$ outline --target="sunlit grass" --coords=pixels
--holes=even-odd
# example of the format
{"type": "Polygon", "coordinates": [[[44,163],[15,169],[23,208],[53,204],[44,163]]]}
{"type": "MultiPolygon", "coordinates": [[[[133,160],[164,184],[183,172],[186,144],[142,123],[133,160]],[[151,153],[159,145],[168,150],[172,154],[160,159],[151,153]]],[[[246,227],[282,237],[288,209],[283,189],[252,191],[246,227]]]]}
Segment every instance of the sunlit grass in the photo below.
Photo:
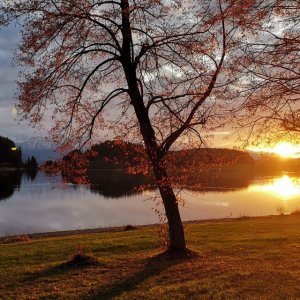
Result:
{"type": "Polygon", "coordinates": [[[0,299],[229,299],[294,299],[300,296],[300,218],[298,214],[293,216],[250,218],[235,220],[189,224],[187,228],[188,247],[200,253],[198,257],[188,260],[173,260],[158,256],[161,251],[158,247],[157,229],[153,227],[140,228],[130,231],[83,234],[61,237],[37,239],[0,245],[0,299]],[[61,264],[69,260],[79,244],[87,254],[91,253],[99,260],[99,265],[73,268],[64,268],[61,264]]]}

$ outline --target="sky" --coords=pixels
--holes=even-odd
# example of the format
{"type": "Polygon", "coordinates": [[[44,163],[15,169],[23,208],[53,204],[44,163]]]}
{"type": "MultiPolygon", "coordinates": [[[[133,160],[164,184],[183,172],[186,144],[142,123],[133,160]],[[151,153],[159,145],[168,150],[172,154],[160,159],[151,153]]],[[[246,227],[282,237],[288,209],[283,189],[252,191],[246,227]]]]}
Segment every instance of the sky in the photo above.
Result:
{"type": "MultiPolygon", "coordinates": [[[[12,139],[16,142],[22,141],[28,138],[35,137],[43,137],[47,136],[46,130],[36,130],[29,127],[27,121],[18,121],[17,119],[15,106],[18,102],[17,95],[17,86],[16,82],[18,78],[18,67],[14,65],[13,58],[13,54],[16,49],[21,37],[20,29],[16,24],[12,24],[5,28],[0,28],[0,136],[8,137],[12,139]]],[[[208,145],[215,147],[226,147],[231,148],[234,144],[234,137],[232,137],[232,129],[229,124],[226,128],[220,129],[216,132],[210,132],[205,134],[215,138],[209,140],[208,145]]],[[[277,30],[276,34],[280,34],[282,32],[283,28],[278,27],[279,25],[275,29],[277,30]]],[[[50,124],[45,123],[45,127],[50,124]]]]}
{"type": "Polygon", "coordinates": [[[16,109],[14,108],[17,103],[17,99],[16,95],[17,91],[17,86],[16,81],[18,78],[18,69],[13,60],[13,54],[20,40],[20,28],[13,24],[5,28],[0,28],[0,136],[3,136],[11,138],[15,141],[23,140],[27,137],[32,137],[38,134],[24,122],[18,122],[16,118],[16,109]]]}
{"type": "MultiPolygon", "coordinates": [[[[20,29],[17,24],[12,24],[7,27],[0,29],[0,136],[2,136],[10,138],[16,142],[20,142],[33,137],[47,137],[47,131],[38,130],[31,128],[27,122],[18,120],[16,113],[15,105],[18,103],[17,95],[18,89],[16,81],[18,80],[18,74],[19,70],[15,63],[13,58],[21,37],[20,29]]],[[[230,131],[225,130],[217,132],[210,132],[209,135],[214,137],[212,141],[208,144],[219,147],[230,147],[230,142],[226,138],[230,136],[230,131]]]]}

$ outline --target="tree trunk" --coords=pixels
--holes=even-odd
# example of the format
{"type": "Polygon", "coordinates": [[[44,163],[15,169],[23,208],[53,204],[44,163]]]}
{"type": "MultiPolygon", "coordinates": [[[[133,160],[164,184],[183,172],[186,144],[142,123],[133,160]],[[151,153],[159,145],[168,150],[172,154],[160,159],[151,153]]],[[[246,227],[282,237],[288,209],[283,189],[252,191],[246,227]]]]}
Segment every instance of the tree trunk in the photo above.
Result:
{"type": "Polygon", "coordinates": [[[186,247],[184,232],[184,230],[179,211],[178,204],[176,197],[172,188],[166,171],[164,167],[160,165],[160,163],[156,161],[151,161],[153,167],[154,173],[163,202],[168,223],[169,231],[169,246],[168,251],[175,252],[185,252],[187,248],[186,247]]]}
{"type": "Polygon", "coordinates": [[[163,161],[159,152],[159,149],[153,128],[146,108],[144,104],[143,97],[139,89],[135,63],[132,53],[132,35],[129,14],[129,4],[128,0],[121,0],[122,16],[122,29],[121,29],[123,37],[122,50],[122,54],[120,58],[124,71],[128,85],[128,92],[138,120],[140,128],[140,131],[144,141],[148,157],[152,165],[155,177],[164,205],[169,227],[169,251],[186,252],[186,247],[183,227],[176,198],[171,186],[163,161]]]}
{"type": "Polygon", "coordinates": [[[186,246],[183,227],[179,211],[177,200],[171,185],[169,178],[159,151],[154,131],[146,109],[143,104],[143,101],[138,89],[136,82],[132,80],[134,72],[132,76],[128,76],[129,92],[139,123],[140,131],[144,141],[148,157],[153,169],[156,181],[163,201],[169,228],[169,251],[176,252],[186,252],[186,246]]]}
{"type": "Polygon", "coordinates": [[[179,211],[177,200],[173,190],[162,158],[160,157],[159,148],[156,141],[155,133],[151,124],[147,111],[142,109],[139,103],[142,103],[140,99],[135,98],[136,95],[132,95],[131,97],[135,111],[139,121],[140,129],[145,145],[147,154],[150,162],[153,168],[154,175],[162,198],[168,223],[169,231],[169,251],[176,252],[186,252],[186,246],[183,227],[179,211]]]}

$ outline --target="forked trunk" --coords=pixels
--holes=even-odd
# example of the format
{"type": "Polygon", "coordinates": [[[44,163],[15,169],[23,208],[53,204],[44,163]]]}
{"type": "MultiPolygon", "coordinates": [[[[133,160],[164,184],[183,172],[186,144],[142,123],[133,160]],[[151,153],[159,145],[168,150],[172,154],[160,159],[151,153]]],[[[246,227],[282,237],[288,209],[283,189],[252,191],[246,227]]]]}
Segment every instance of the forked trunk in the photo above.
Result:
{"type": "Polygon", "coordinates": [[[143,104],[143,102],[138,90],[137,85],[132,79],[133,77],[128,76],[128,82],[131,89],[131,99],[140,125],[140,129],[145,145],[147,154],[150,162],[153,168],[155,178],[162,198],[168,223],[169,231],[169,251],[171,252],[186,253],[186,246],[183,227],[179,211],[177,200],[171,185],[168,175],[161,157],[159,153],[159,148],[157,144],[154,131],[149,118],[148,113],[143,104]]]}
{"type": "Polygon", "coordinates": [[[153,168],[156,181],[163,201],[169,228],[169,251],[176,252],[186,252],[186,247],[183,227],[179,212],[177,201],[173,191],[165,168],[160,155],[154,131],[149,118],[148,111],[144,104],[142,93],[140,91],[136,71],[136,65],[135,60],[132,59],[132,35],[129,14],[130,9],[128,0],[121,0],[122,16],[122,29],[121,29],[123,37],[121,60],[128,85],[128,92],[138,120],[139,122],[141,134],[143,138],[148,156],[153,168]]]}

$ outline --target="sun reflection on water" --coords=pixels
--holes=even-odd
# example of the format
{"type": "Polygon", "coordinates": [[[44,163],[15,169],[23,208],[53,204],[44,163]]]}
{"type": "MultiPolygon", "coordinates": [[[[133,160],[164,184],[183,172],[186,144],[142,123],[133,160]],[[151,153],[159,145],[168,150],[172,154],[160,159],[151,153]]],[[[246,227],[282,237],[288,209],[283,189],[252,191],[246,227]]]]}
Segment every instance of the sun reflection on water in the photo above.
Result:
{"type": "Polygon", "coordinates": [[[273,179],[271,183],[264,184],[254,185],[249,186],[248,191],[263,192],[276,194],[278,196],[285,199],[291,198],[296,196],[300,196],[300,184],[299,179],[289,177],[288,175],[285,175],[279,178],[273,179]]]}

